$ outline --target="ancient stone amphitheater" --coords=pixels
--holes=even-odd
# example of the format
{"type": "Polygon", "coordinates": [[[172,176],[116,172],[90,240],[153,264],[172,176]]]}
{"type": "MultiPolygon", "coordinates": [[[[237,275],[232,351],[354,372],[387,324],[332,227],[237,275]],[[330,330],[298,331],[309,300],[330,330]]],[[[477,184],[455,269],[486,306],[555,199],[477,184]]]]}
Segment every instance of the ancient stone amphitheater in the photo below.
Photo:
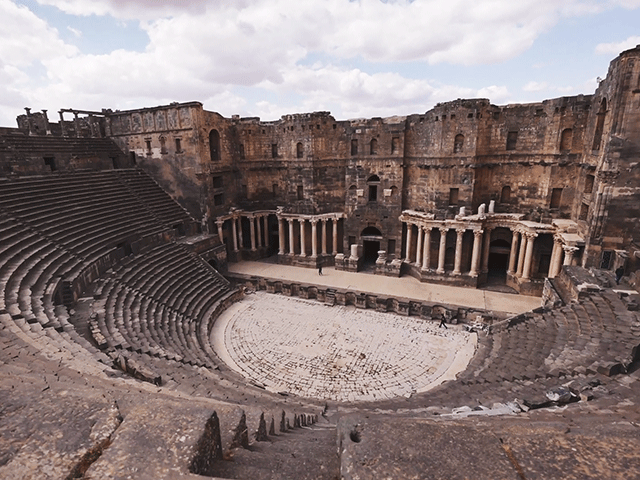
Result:
{"type": "MultiPolygon", "coordinates": [[[[443,169],[448,177],[476,170],[479,183],[464,195],[469,184],[445,185],[447,206],[417,205],[411,169],[392,156],[377,160],[377,141],[364,156],[347,136],[336,141],[346,149],[342,160],[322,150],[344,125],[330,127],[313,159],[330,178],[332,168],[343,173],[338,196],[320,186],[309,194],[307,173],[298,164],[303,154],[294,141],[291,159],[273,160],[295,126],[249,120],[244,127],[205,111],[193,116],[193,104],[130,112],[75,112],[75,120],[50,123],[45,112],[18,117],[19,128],[0,128],[0,406],[0,479],[139,479],[178,478],[291,479],[466,478],[471,479],[640,478],[640,374],[640,302],[634,269],[639,235],[636,218],[638,191],[640,48],[615,59],[610,74],[593,97],[554,100],[530,107],[504,107],[500,115],[518,110],[503,133],[521,127],[520,141],[536,128],[545,148],[567,128],[546,121],[565,104],[575,107],[571,153],[517,151],[512,136],[501,166],[476,151],[474,170],[465,165],[443,169]],[[446,320],[451,330],[472,331],[476,344],[472,358],[456,377],[427,390],[370,400],[297,395],[267,386],[237,372],[222,360],[212,338],[216,321],[245,298],[268,294],[401,316],[418,325],[446,320]],[[279,264],[332,268],[378,279],[382,289],[401,275],[428,282],[542,294],[539,308],[517,315],[352,288],[334,288],[321,283],[229,272],[227,262],[269,258],[279,264]],[[483,168],[511,172],[510,182],[529,192],[530,199],[484,210],[483,168]],[[526,170],[531,167],[578,183],[564,189],[576,197],[559,207],[558,186],[546,185],[552,206],[540,207],[548,198],[535,192],[541,179],[526,170]],[[249,183],[268,170],[286,183],[262,195],[249,183]],[[256,145],[265,144],[270,159],[243,163],[256,145]],[[353,193],[345,179],[355,162],[364,170],[353,193]],[[242,137],[263,128],[283,131],[269,141],[242,137]],[[116,130],[125,115],[134,118],[128,133],[116,130]],[[366,265],[373,243],[380,250],[374,266],[366,265]],[[614,260],[626,270],[618,285],[613,272],[614,260]],[[378,185],[389,202],[401,202],[386,208],[378,197],[378,185]],[[386,185],[383,171],[397,183],[401,193],[386,185]],[[481,229],[506,232],[481,239],[481,229]],[[370,188],[359,211],[359,189],[370,188]],[[403,178],[394,177],[396,167],[407,172],[403,178]],[[585,104],[597,106],[593,115],[586,113],[585,104]],[[391,211],[396,218],[374,219],[391,211]],[[428,241],[432,229],[444,232],[428,241]],[[219,130],[202,126],[217,121],[219,130]],[[537,239],[551,234],[551,244],[537,239]],[[476,216],[458,210],[466,205],[476,216]]],[[[388,131],[390,121],[378,126],[383,137],[400,138],[406,153],[418,136],[408,119],[403,130],[388,131]]],[[[498,115],[473,116],[447,113],[451,121],[484,122],[498,115]]],[[[495,108],[488,104],[455,102],[446,108],[495,108]]],[[[400,152],[403,163],[416,159],[400,152]]],[[[466,139],[474,129],[464,123],[466,139]]]]}

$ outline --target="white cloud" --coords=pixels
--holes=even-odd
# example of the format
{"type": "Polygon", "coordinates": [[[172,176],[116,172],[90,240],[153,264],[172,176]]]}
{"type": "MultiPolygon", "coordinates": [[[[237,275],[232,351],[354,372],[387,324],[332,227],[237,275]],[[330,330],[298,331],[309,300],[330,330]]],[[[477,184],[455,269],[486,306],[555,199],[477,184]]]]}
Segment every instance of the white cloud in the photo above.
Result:
{"type": "Polygon", "coordinates": [[[19,6],[8,0],[0,0],[0,30],[2,34],[2,40],[0,44],[0,58],[6,64],[10,64],[19,67],[24,67],[43,58],[76,54],[75,47],[65,44],[59,37],[58,32],[24,6],[19,6]]]}
{"type": "Polygon", "coordinates": [[[621,52],[633,48],[638,45],[640,45],[640,36],[631,36],[624,40],[619,42],[605,43],[601,43],[596,46],[595,51],[596,54],[605,55],[613,55],[617,56],[621,52]]]}
{"type": "Polygon", "coordinates": [[[522,87],[523,92],[524,91],[529,92],[538,92],[547,89],[550,85],[546,82],[541,82],[531,81],[522,87]]]}

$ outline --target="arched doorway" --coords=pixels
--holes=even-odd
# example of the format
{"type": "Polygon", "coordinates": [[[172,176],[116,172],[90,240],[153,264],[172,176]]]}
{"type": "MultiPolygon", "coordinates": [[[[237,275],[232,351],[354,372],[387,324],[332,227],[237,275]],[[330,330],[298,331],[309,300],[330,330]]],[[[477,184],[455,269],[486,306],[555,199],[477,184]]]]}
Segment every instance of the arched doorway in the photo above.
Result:
{"type": "Polygon", "coordinates": [[[383,238],[379,229],[370,226],[364,229],[361,234],[363,245],[363,269],[370,268],[375,265],[383,238]]]}

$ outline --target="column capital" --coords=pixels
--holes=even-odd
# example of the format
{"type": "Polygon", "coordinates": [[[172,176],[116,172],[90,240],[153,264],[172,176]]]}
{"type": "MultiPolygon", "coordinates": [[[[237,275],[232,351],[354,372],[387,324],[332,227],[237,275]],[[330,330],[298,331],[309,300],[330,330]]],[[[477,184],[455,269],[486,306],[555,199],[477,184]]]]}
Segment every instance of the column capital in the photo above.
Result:
{"type": "Polygon", "coordinates": [[[460,235],[464,234],[465,231],[466,233],[467,228],[463,227],[458,227],[456,228],[455,229],[456,233],[460,235]]]}
{"type": "Polygon", "coordinates": [[[309,221],[312,225],[316,225],[318,223],[319,219],[314,217],[313,217],[309,219],[309,221]]]}
{"type": "MultiPolygon", "coordinates": [[[[477,230],[473,230],[474,237],[481,237],[483,235],[484,231],[481,229],[475,229],[477,230]]],[[[488,234],[488,229],[487,232],[488,234]]]]}
{"type": "Polygon", "coordinates": [[[572,254],[578,251],[579,249],[579,247],[564,245],[562,247],[565,253],[570,254],[572,254]]]}
{"type": "Polygon", "coordinates": [[[524,232],[524,234],[527,238],[532,239],[536,238],[538,235],[538,233],[534,232],[524,232]]]}
{"type": "Polygon", "coordinates": [[[451,228],[445,227],[438,227],[439,230],[442,235],[446,235],[450,229],[451,228]]]}

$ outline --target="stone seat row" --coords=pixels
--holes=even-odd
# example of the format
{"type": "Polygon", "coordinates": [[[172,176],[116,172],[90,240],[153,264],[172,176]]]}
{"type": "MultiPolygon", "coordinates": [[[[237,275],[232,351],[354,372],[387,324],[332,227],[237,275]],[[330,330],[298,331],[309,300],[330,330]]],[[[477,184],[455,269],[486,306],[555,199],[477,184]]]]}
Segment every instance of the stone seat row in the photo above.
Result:
{"type": "Polygon", "coordinates": [[[179,206],[149,177],[143,172],[136,170],[113,171],[53,175],[28,179],[22,179],[0,182],[0,206],[12,212],[13,216],[27,220],[31,223],[61,221],[70,213],[86,213],[121,210],[123,219],[145,223],[154,223],[170,227],[180,222],[191,222],[190,216],[179,206]],[[145,179],[145,191],[135,191],[120,177],[122,171],[125,177],[134,175],[145,179]]]}
{"type": "Polygon", "coordinates": [[[189,216],[183,208],[177,203],[172,201],[168,194],[163,190],[159,186],[156,182],[147,175],[138,170],[133,169],[117,170],[120,178],[127,188],[135,195],[144,199],[145,205],[166,224],[173,224],[190,220],[189,216]]]}
{"type": "Polygon", "coordinates": [[[486,336],[470,366],[460,378],[463,383],[489,383],[547,378],[556,378],[561,375],[577,375],[591,373],[615,374],[624,371],[628,365],[640,358],[640,322],[634,312],[629,312],[615,294],[605,293],[582,300],[581,304],[575,303],[550,311],[526,314],[519,322],[505,329],[486,336]]]}
{"type": "MultiPolygon", "coordinates": [[[[0,274],[2,291],[0,292],[1,308],[18,321],[38,336],[43,329],[49,336],[56,336],[49,329],[75,337],[76,331],[68,321],[68,315],[64,306],[55,304],[53,295],[57,281],[78,264],[79,260],[70,253],[58,248],[36,233],[24,230],[21,235],[14,236],[15,244],[3,243],[0,252],[0,274]]],[[[75,342],[82,344],[91,351],[98,353],[89,343],[78,338],[75,342]]],[[[6,217],[1,219],[4,225],[10,221],[6,217]]]]}
{"type": "Polygon", "coordinates": [[[209,323],[213,306],[231,293],[229,286],[218,279],[209,268],[179,245],[167,244],[156,247],[142,255],[137,256],[115,271],[111,278],[103,280],[97,290],[103,305],[95,321],[104,347],[126,349],[201,366],[214,367],[212,351],[208,343],[209,323]]]}
{"type": "Polygon", "coordinates": [[[169,306],[182,314],[198,317],[208,299],[203,297],[202,292],[209,292],[213,296],[227,287],[228,283],[224,281],[207,265],[198,257],[188,252],[180,245],[171,243],[157,246],[146,254],[137,257],[115,273],[121,282],[169,306]]]}

